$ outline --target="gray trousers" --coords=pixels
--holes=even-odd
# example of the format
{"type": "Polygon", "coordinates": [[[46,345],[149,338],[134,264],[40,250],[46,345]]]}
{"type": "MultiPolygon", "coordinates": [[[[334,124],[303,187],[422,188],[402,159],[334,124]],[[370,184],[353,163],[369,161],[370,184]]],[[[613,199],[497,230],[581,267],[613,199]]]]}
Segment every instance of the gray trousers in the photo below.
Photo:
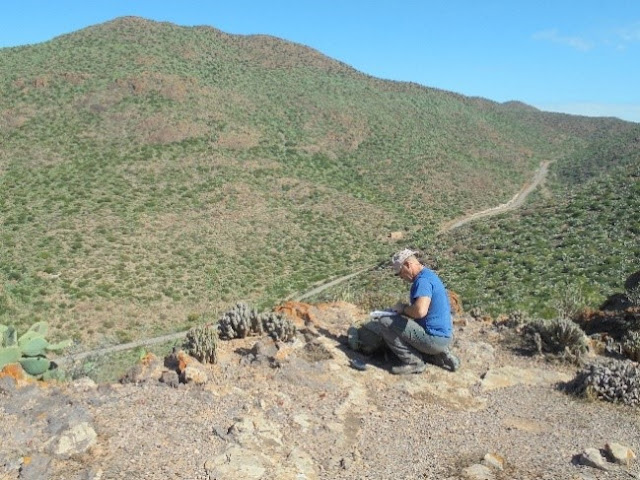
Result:
{"type": "Polygon", "coordinates": [[[377,318],[371,321],[365,327],[380,335],[388,346],[399,358],[405,364],[423,364],[423,354],[429,356],[435,356],[449,351],[453,338],[441,337],[430,335],[416,322],[412,319],[399,315],[394,315],[377,318]]]}

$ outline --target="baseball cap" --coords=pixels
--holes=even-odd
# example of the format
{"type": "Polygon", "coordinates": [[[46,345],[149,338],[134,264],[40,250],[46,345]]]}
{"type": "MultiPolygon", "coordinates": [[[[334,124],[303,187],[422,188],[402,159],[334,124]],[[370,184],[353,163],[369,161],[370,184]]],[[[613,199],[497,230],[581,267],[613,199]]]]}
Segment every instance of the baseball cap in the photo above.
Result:
{"type": "Polygon", "coordinates": [[[392,260],[392,266],[395,271],[398,272],[400,271],[406,259],[418,253],[419,252],[409,249],[404,249],[393,255],[392,260]]]}

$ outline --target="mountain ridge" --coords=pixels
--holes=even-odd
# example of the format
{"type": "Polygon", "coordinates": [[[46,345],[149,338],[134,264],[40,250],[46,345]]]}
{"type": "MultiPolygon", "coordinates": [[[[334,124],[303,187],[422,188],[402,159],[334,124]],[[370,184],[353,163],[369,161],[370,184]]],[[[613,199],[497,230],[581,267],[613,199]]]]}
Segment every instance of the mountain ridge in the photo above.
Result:
{"type": "Polygon", "coordinates": [[[4,230],[2,277],[7,287],[1,294],[0,319],[26,325],[33,316],[52,316],[51,322],[60,332],[69,325],[77,339],[112,342],[124,341],[185,327],[187,316],[219,311],[241,297],[267,306],[322,279],[340,275],[386,258],[397,245],[388,240],[389,231],[405,231],[404,243],[430,244],[440,225],[452,218],[507,202],[541,161],[554,160],[558,166],[549,185],[561,192],[568,176],[581,171],[583,152],[605,148],[606,155],[590,157],[589,175],[598,175],[634,152],[637,125],[611,119],[594,119],[539,112],[408,83],[375,79],[305,46],[265,36],[233,36],[209,27],[186,27],[126,17],[88,28],[36,45],[0,50],[0,86],[6,94],[0,99],[0,180],[5,190],[0,204],[4,230]]]}

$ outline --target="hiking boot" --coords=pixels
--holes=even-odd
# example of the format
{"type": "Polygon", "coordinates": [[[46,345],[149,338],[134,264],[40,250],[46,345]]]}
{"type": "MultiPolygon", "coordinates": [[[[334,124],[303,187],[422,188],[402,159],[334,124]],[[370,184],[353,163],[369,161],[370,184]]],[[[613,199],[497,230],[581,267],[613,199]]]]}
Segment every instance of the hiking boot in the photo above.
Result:
{"type": "Polygon", "coordinates": [[[391,368],[391,372],[396,375],[412,374],[416,374],[423,373],[427,366],[423,363],[419,364],[407,364],[399,366],[395,366],[391,368]]]}
{"type": "Polygon", "coordinates": [[[450,352],[445,352],[441,355],[444,366],[453,372],[457,371],[460,367],[461,362],[457,356],[450,352]]]}
{"type": "Polygon", "coordinates": [[[431,356],[428,359],[429,362],[433,364],[442,368],[447,369],[453,372],[457,371],[460,367],[461,362],[457,356],[450,352],[444,352],[437,355],[431,356]]]}

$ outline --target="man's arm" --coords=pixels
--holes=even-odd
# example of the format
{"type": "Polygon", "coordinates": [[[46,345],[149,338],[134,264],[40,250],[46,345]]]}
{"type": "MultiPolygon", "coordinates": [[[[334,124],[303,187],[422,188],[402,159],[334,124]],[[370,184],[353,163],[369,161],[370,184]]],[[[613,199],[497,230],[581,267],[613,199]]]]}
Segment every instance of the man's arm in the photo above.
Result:
{"type": "Polygon", "coordinates": [[[431,299],[430,297],[417,297],[415,301],[412,305],[406,304],[402,304],[398,305],[402,308],[397,309],[398,313],[400,313],[410,317],[414,319],[420,319],[426,316],[430,305],[431,299]]]}

